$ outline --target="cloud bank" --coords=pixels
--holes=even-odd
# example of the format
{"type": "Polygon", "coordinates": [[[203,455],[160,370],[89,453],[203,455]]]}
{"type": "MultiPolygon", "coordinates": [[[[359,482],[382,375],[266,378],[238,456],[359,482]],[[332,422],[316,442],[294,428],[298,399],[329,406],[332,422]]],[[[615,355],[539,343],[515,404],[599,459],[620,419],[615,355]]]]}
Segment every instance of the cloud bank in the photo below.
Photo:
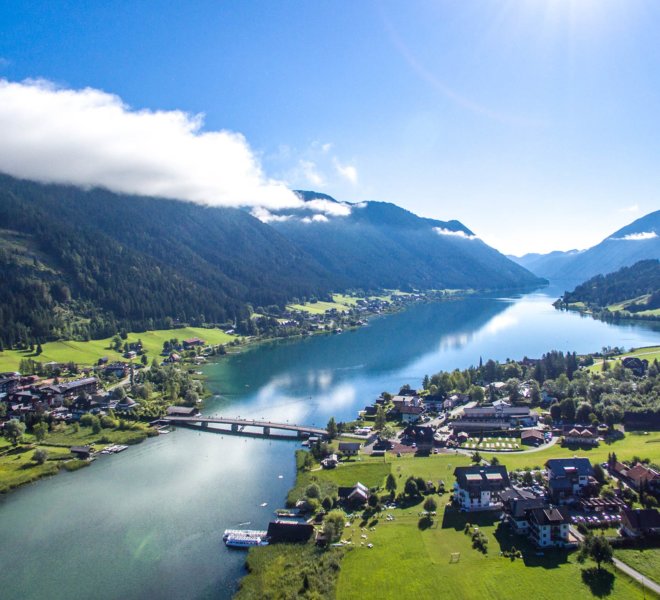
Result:
{"type": "Polygon", "coordinates": [[[629,234],[619,238],[611,238],[612,240],[619,241],[640,241],[652,239],[659,237],[655,231],[651,231],[649,232],[644,232],[629,234]]]}
{"type": "Polygon", "coordinates": [[[84,187],[102,187],[118,193],[154,196],[184,200],[215,206],[255,206],[275,209],[303,207],[305,203],[281,182],[267,177],[246,140],[241,134],[228,131],[203,131],[203,116],[177,111],[133,110],[115,95],[91,88],[76,90],[58,88],[46,81],[9,82],[0,78],[0,171],[18,177],[49,183],[71,184],[84,187]]]}
{"type": "Polygon", "coordinates": [[[471,240],[478,239],[478,236],[474,235],[470,235],[465,232],[461,230],[452,230],[444,228],[438,227],[434,227],[433,229],[437,234],[442,235],[454,236],[459,237],[465,239],[469,239],[471,240]]]}

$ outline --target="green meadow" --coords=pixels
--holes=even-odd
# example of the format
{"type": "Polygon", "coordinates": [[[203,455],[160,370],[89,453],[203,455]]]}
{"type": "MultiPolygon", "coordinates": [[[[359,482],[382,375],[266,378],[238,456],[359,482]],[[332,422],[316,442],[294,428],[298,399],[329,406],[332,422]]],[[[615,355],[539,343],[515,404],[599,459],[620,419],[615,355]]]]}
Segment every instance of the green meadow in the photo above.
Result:
{"type": "MultiPolygon", "coordinates": [[[[65,341],[49,342],[42,345],[42,354],[37,356],[30,351],[6,350],[0,353],[0,371],[18,370],[20,361],[25,358],[31,358],[42,363],[53,362],[63,363],[72,362],[83,365],[91,365],[96,363],[100,357],[108,357],[109,361],[122,360],[122,354],[111,349],[111,337],[106,339],[86,341],[65,341]]],[[[174,338],[181,340],[194,337],[198,337],[213,345],[226,344],[234,340],[236,336],[228,335],[223,330],[194,327],[150,331],[139,333],[130,333],[125,341],[134,342],[141,340],[150,360],[160,355],[164,342],[174,338]]]]}
{"type": "MultiPolygon", "coordinates": [[[[304,589],[310,597],[351,599],[454,598],[458,600],[500,600],[528,596],[540,599],[606,597],[612,600],[644,598],[644,591],[626,576],[607,567],[596,579],[583,578],[583,570],[594,567],[593,563],[578,564],[575,553],[562,550],[545,551],[542,556],[522,538],[511,533],[491,514],[462,514],[448,505],[450,494],[434,495],[438,503],[438,513],[431,524],[420,516],[423,500],[410,506],[388,510],[365,521],[355,520],[344,530],[343,540],[352,542],[341,549],[344,553],[338,568],[333,564],[339,559],[333,548],[331,577],[318,575],[322,555],[309,544],[301,546],[283,545],[251,549],[248,560],[249,574],[244,580],[238,597],[249,597],[249,591],[261,590],[269,598],[294,598],[304,589]],[[473,548],[470,536],[463,533],[467,522],[478,527],[488,540],[488,551],[485,555],[473,548]],[[523,552],[523,558],[512,560],[499,554],[514,547],[523,552]],[[336,589],[327,589],[336,577],[336,589]]],[[[443,454],[426,457],[406,456],[356,460],[343,463],[334,470],[299,473],[298,490],[304,489],[303,483],[315,481],[321,486],[351,485],[360,480],[367,485],[384,484],[387,473],[394,474],[400,492],[409,475],[436,482],[443,479],[448,490],[453,484],[453,469],[457,466],[469,464],[469,458],[461,454],[443,454]]]]}

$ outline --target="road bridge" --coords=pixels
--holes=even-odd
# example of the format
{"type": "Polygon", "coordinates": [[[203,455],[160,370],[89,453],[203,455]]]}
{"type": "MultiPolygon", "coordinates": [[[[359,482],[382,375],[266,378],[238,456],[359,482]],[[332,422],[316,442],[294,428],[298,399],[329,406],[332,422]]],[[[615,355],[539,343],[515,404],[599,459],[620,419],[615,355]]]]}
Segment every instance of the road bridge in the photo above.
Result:
{"type": "Polygon", "coordinates": [[[273,422],[264,420],[216,417],[207,417],[201,416],[169,416],[161,418],[161,422],[212,430],[217,431],[224,431],[215,427],[209,427],[210,424],[229,425],[230,429],[227,433],[254,435],[258,435],[260,429],[263,436],[281,437],[281,432],[294,432],[299,439],[309,436],[327,437],[327,429],[306,425],[273,422]]]}

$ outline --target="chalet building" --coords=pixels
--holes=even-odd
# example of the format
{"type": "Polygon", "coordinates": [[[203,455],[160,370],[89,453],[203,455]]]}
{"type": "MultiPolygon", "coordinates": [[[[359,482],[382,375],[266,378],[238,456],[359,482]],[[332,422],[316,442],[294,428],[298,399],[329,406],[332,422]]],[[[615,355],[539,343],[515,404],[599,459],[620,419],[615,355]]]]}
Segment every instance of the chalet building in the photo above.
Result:
{"type": "Polygon", "coordinates": [[[20,376],[9,376],[0,378],[0,393],[10,394],[18,389],[20,384],[20,376]]]}
{"type": "Polygon", "coordinates": [[[402,437],[405,441],[416,444],[417,449],[422,452],[429,452],[433,449],[435,432],[433,428],[429,426],[415,425],[410,425],[402,432],[402,437]]]}
{"type": "Polygon", "coordinates": [[[575,498],[576,496],[587,495],[589,488],[595,486],[596,482],[593,476],[593,468],[588,458],[569,458],[567,459],[550,459],[545,464],[548,474],[548,485],[553,501],[560,503],[575,498]]]}
{"type": "Polygon", "coordinates": [[[203,340],[197,337],[187,339],[183,340],[183,348],[187,350],[197,346],[204,346],[206,342],[203,340]]]}
{"type": "Polygon", "coordinates": [[[650,491],[655,493],[660,492],[660,473],[640,463],[630,467],[618,462],[614,466],[612,470],[629,485],[634,489],[639,492],[642,487],[646,488],[650,491]]]}
{"type": "Polygon", "coordinates": [[[357,455],[360,449],[361,445],[359,442],[340,442],[338,449],[344,456],[353,456],[357,455]]]}
{"type": "Polygon", "coordinates": [[[528,429],[521,432],[521,443],[526,445],[539,446],[543,444],[545,440],[543,434],[540,430],[536,429],[528,429]]]}
{"type": "Polygon", "coordinates": [[[470,511],[502,509],[502,504],[500,496],[504,490],[510,486],[507,470],[504,466],[483,466],[477,465],[468,467],[458,467],[453,471],[456,481],[454,485],[454,499],[459,505],[462,510],[470,511]]]}
{"type": "Polygon", "coordinates": [[[525,535],[529,534],[529,511],[533,509],[541,508],[545,507],[545,501],[539,496],[528,491],[511,487],[500,494],[500,499],[502,503],[505,514],[505,519],[512,527],[515,533],[525,535]]]}
{"type": "Polygon", "coordinates": [[[82,394],[94,394],[99,388],[97,377],[89,377],[81,379],[47,387],[41,389],[49,389],[53,391],[55,395],[59,395],[66,399],[76,397],[82,394]]]}
{"type": "Polygon", "coordinates": [[[402,422],[407,423],[414,423],[420,420],[424,411],[423,406],[403,405],[399,411],[400,417],[402,422]]]}
{"type": "Polygon", "coordinates": [[[331,469],[336,467],[339,461],[337,454],[330,454],[330,455],[321,460],[321,467],[325,469],[331,469]]]}
{"type": "Polygon", "coordinates": [[[519,427],[535,427],[538,422],[538,414],[531,411],[529,407],[523,406],[509,406],[505,401],[495,405],[470,408],[465,408],[461,417],[451,422],[450,426],[456,430],[465,431],[492,431],[507,430],[519,427]]]}
{"type": "Polygon", "coordinates": [[[563,441],[564,445],[590,446],[594,447],[599,445],[599,436],[596,428],[591,428],[576,426],[568,430],[569,431],[564,430],[563,441]]]}
{"type": "Polygon", "coordinates": [[[115,410],[119,412],[132,412],[138,408],[141,405],[133,399],[128,396],[125,397],[116,404],[115,410]]]}
{"type": "Polygon", "coordinates": [[[623,508],[621,511],[621,532],[625,535],[631,537],[638,537],[644,535],[656,535],[660,534],[660,514],[657,509],[635,509],[623,508]]]}
{"type": "Polygon", "coordinates": [[[546,507],[548,508],[536,508],[529,511],[529,538],[538,548],[561,547],[572,545],[569,538],[570,517],[567,510],[563,508],[546,507]]]}
{"type": "Polygon", "coordinates": [[[338,498],[348,504],[355,505],[362,505],[366,503],[370,496],[369,488],[358,481],[354,487],[338,487],[338,498]]]}

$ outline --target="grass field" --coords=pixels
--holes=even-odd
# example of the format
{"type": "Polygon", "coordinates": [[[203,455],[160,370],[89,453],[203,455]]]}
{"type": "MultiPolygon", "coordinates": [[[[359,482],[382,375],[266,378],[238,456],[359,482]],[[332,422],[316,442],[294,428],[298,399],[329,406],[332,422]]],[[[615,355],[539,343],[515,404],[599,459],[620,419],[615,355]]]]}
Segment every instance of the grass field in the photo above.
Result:
{"type": "Polygon", "coordinates": [[[615,556],[647,577],[660,584],[660,548],[651,548],[643,550],[625,549],[620,549],[615,551],[615,556]]]}
{"type": "MultiPolygon", "coordinates": [[[[385,511],[395,518],[391,522],[381,516],[366,523],[355,521],[345,529],[342,539],[352,542],[343,548],[345,553],[339,566],[336,590],[329,592],[324,581],[315,586],[312,568],[318,558],[311,556],[311,546],[259,548],[250,551],[250,574],[244,581],[244,597],[249,597],[248,591],[272,598],[298,597],[311,581],[310,597],[351,599],[380,598],[400,600],[406,598],[439,598],[507,600],[530,595],[538,599],[607,597],[612,600],[644,598],[640,587],[625,576],[608,568],[598,580],[584,583],[582,571],[595,565],[577,563],[576,554],[561,550],[546,551],[542,557],[524,539],[498,527],[499,521],[491,515],[473,513],[468,515],[446,507],[450,495],[446,494],[435,497],[440,508],[434,523],[430,525],[420,517],[421,504],[385,511]],[[471,538],[462,531],[467,521],[480,528],[489,541],[487,555],[472,548],[471,538]],[[513,546],[523,551],[523,559],[512,560],[500,556],[500,550],[509,550],[513,546]],[[459,562],[452,562],[453,553],[460,553],[459,562]],[[275,588],[267,587],[270,581],[274,582],[275,588]]],[[[450,486],[453,481],[453,468],[470,463],[468,456],[445,454],[422,458],[411,456],[389,457],[385,460],[365,460],[346,463],[334,470],[312,472],[320,482],[345,484],[360,480],[370,485],[380,480],[382,485],[388,471],[395,475],[400,491],[406,478],[411,475],[436,482],[441,479],[450,486]]]]}
{"type": "Polygon", "coordinates": [[[593,463],[606,461],[608,453],[615,452],[619,460],[628,460],[636,455],[642,458],[649,458],[653,463],[660,464],[660,432],[652,432],[647,435],[634,433],[629,433],[622,439],[609,444],[602,443],[596,448],[573,449],[556,444],[546,449],[537,452],[504,454],[500,453],[490,453],[480,449],[480,454],[487,460],[494,455],[510,470],[528,467],[541,466],[550,458],[569,458],[576,455],[588,458],[593,463]]]}
{"type": "MultiPolygon", "coordinates": [[[[21,359],[30,358],[45,363],[53,361],[60,363],[72,362],[83,365],[92,365],[101,357],[107,356],[110,361],[121,360],[123,355],[111,349],[111,337],[102,340],[82,341],[61,341],[42,344],[43,353],[38,356],[24,351],[6,350],[0,353],[0,371],[18,370],[21,359]]],[[[213,345],[226,344],[234,340],[236,336],[229,335],[218,329],[211,329],[192,327],[178,329],[158,330],[139,333],[130,333],[126,341],[135,342],[140,338],[150,360],[160,355],[164,342],[174,338],[181,340],[194,337],[198,337],[213,345]]]]}
{"type": "Polygon", "coordinates": [[[50,458],[44,464],[38,465],[31,460],[36,447],[20,446],[14,448],[4,445],[0,449],[0,493],[4,493],[12,489],[34,481],[42,477],[58,474],[62,460],[70,457],[69,448],[58,448],[39,446],[37,447],[46,449],[50,458]]]}

